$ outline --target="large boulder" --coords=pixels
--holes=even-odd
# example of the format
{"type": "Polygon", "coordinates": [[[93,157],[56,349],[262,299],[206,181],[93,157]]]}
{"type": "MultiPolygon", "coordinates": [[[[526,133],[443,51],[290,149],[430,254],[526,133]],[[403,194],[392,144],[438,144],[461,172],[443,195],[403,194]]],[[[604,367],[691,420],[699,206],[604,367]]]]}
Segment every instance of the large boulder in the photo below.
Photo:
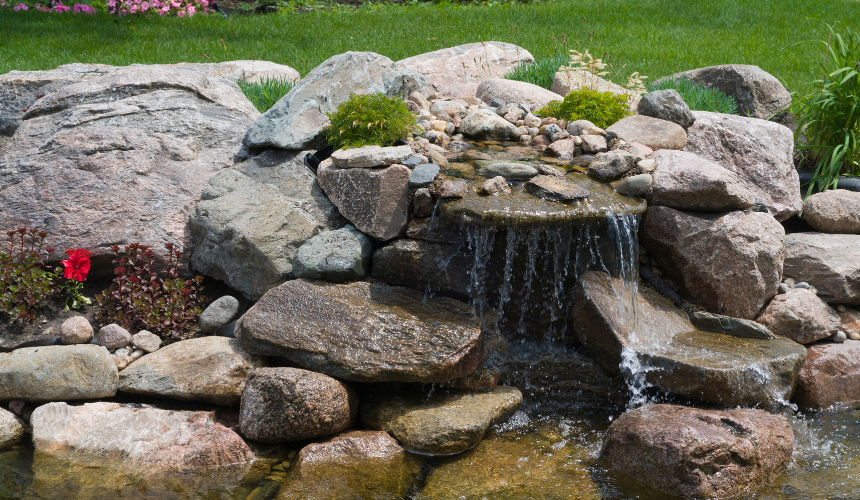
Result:
{"type": "Polygon", "coordinates": [[[822,232],[860,234],[860,192],[856,192],[842,189],[835,189],[815,194],[809,197],[803,204],[803,218],[815,229],[822,232]]]}
{"type": "Polygon", "coordinates": [[[15,135],[0,152],[0,227],[37,227],[50,233],[49,242],[57,248],[85,248],[91,251],[92,270],[111,270],[112,246],[138,242],[149,245],[160,263],[167,259],[166,243],[171,242],[187,249],[193,246],[187,220],[209,179],[220,170],[231,165],[241,146],[241,133],[259,114],[234,83],[184,67],[134,65],[117,69],[98,78],[68,85],[31,105],[15,135]]]}
{"type": "Polygon", "coordinates": [[[247,131],[243,142],[250,147],[263,147],[268,146],[287,149],[307,149],[320,147],[325,143],[322,134],[328,120],[326,114],[334,112],[340,104],[348,100],[350,94],[365,94],[382,93],[390,97],[405,98],[414,91],[423,91],[426,87],[426,79],[417,73],[393,62],[388,58],[372,52],[353,52],[349,51],[329,58],[310,72],[270,109],[260,117],[247,131]]]}
{"type": "Polygon", "coordinates": [[[266,291],[286,280],[293,270],[294,257],[298,249],[307,241],[321,232],[338,229],[347,223],[321,188],[314,173],[303,164],[304,152],[270,150],[245,162],[220,172],[210,179],[195,210],[191,215],[189,226],[195,242],[190,264],[200,272],[223,281],[252,301],[260,298],[266,291]]]}
{"type": "Polygon", "coordinates": [[[473,309],[464,303],[448,298],[426,299],[423,293],[407,288],[376,285],[364,282],[341,285],[294,280],[272,289],[246,313],[237,325],[236,334],[248,352],[283,357],[305,368],[347,380],[366,382],[398,381],[413,382],[444,382],[473,372],[482,357],[480,323],[473,309]]]}
{"type": "Polygon", "coordinates": [[[748,209],[755,204],[755,197],[738,175],[710,161],[688,152],[669,150],[657,150],[651,156],[657,163],[657,167],[653,174],[652,190],[649,201],[652,205],[667,206],[675,209],[705,212],[719,212],[748,209]]]}
{"type": "Polygon", "coordinates": [[[126,393],[164,397],[192,401],[199,401],[222,405],[231,405],[239,402],[249,373],[254,369],[268,364],[265,359],[246,352],[235,338],[210,336],[176,342],[140,358],[120,372],[119,390],[126,393]]]}
{"type": "Polygon", "coordinates": [[[522,395],[519,390],[511,387],[500,386],[489,392],[479,393],[464,393],[454,392],[449,395],[439,394],[428,397],[421,393],[405,394],[377,391],[361,404],[361,417],[363,424],[373,429],[386,431],[398,440],[406,450],[418,453],[432,455],[449,455],[470,449],[479,443],[490,426],[505,422],[522,405],[522,395]]]}
{"type": "Polygon", "coordinates": [[[410,490],[416,484],[420,463],[416,456],[408,453],[387,433],[379,431],[348,431],[324,441],[310,444],[301,449],[292,468],[277,496],[277,500],[347,498],[385,500],[398,500],[406,497],[410,490]]]}
{"type": "Polygon", "coordinates": [[[319,184],[344,217],[363,233],[383,241],[390,240],[404,231],[408,222],[408,181],[412,172],[407,166],[396,164],[382,168],[343,168],[334,166],[331,160],[325,160],[318,167],[319,184]]]}
{"type": "Polygon", "coordinates": [[[798,371],[806,354],[803,347],[787,339],[757,338],[736,336],[732,328],[721,331],[704,331],[693,326],[685,313],[668,300],[649,288],[640,289],[635,297],[638,320],[624,313],[633,306],[621,294],[627,285],[601,272],[589,272],[580,280],[574,302],[574,318],[577,336],[594,360],[608,373],[618,375],[625,374],[641,386],[654,386],[677,395],[728,406],[774,406],[791,396],[798,371]]]}
{"type": "Polygon", "coordinates": [[[239,80],[254,83],[259,83],[264,80],[271,80],[275,79],[284,80],[295,83],[301,79],[300,74],[294,69],[288,66],[262,60],[235,60],[218,63],[181,63],[177,65],[188,65],[200,70],[212,76],[218,76],[235,81],[239,80]]]}
{"type": "Polygon", "coordinates": [[[489,41],[473,43],[456,46],[414,56],[398,61],[399,65],[412,69],[426,78],[428,85],[428,91],[435,91],[442,96],[465,97],[474,97],[483,78],[503,78],[506,73],[523,63],[528,64],[534,63],[534,58],[526,49],[509,43],[489,41]]]}
{"type": "Polygon", "coordinates": [[[25,426],[23,421],[14,414],[6,409],[0,408],[0,450],[18,443],[23,438],[25,431],[25,426]]]}
{"type": "Polygon", "coordinates": [[[629,99],[629,108],[632,113],[637,112],[638,106],[641,96],[637,93],[632,92],[623,87],[584,70],[577,70],[573,71],[561,71],[554,73],[553,82],[550,89],[551,91],[564,97],[572,91],[585,89],[594,90],[598,92],[610,92],[617,95],[623,95],[629,99]]]}
{"type": "Polygon", "coordinates": [[[836,406],[842,408],[860,407],[860,341],[849,341],[841,343],[829,343],[812,345],[807,348],[807,357],[798,376],[797,386],[793,401],[803,409],[812,410],[826,409],[836,406]]]}
{"type": "Polygon", "coordinates": [[[831,336],[837,332],[841,324],[840,318],[836,311],[819,298],[812,290],[800,288],[791,288],[785,293],[775,296],[756,319],[774,333],[793,340],[802,344],[808,344],[831,336]]]}
{"type": "Polygon", "coordinates": [[[220,466],[251,461],[254,455],[239,435],[214,421],[214,413],[199,411],[173,411],[115,403],[100,402],[74,406],[63,403],[51,403],[35,408],[31,418],[33,444],[38,451],[73,461],[90,461],[121,463],[125,466],[140,466],[158,470],[184,470],[195,467],[220,466]]]}
{"type": "Polygon", "coordinates": [[[527,82],[497,78],[487,78],[482,80],[476,91],[476,97],[488,104],[497,99],[507,103],[525,104],[532,110],[536,112],[544,107],[551,101],[560,100],[557,94],[537,85],[527,82]]]}
{"type": "Polygon", "coordinates": [[[0,401],[20,400],[30,402],[61,401],[110,397],[116,394],[118,383],[118,372],[112,357],[106,348],[91,344],[84,345],[50,346],[21,348],[8,353],[0,353],[0,401]]]}
{"type": "Polygon", "coordinates": [[[343,383],[326,375],[301,369],[281,367],[256,369],[250,375],[242,395],[239,420],[242,434],[252,440],[266,442],[299,441],[337,433],[351,426],[358,411],[358,398],[353,390],[343,383]]]}
{"type": "Polygon", "coordinates": [[[695,123],[687,129],[687,145],[685,150],[696,154],[738,174],[747,184],[748,188],[766,205],[777,220],[782,221],[799,212],[802,207],[799,178],[793,162],[794,136],[791,130],[780,124],[759,119],[711,112],[694,111],[695,123]]]}
{"type": "Polygon", "coordinates": [[[458,130],[463,134],[471,137],[484,139],[488,138],[509,139],[514,138],[516,127],[496,113],[486,109],[477,109],[469,112],[463,120],[458,130]]]}
{"type": "Polygon", "coordinates": [[[737,495],[747,490],[769,484],[790,464],[794,445],[794,435],[787,417],[755,409],[736,409],[724,411],[698,409],[675,405],[653,404],[636,409],[621,416],[613,422],[605,434],[601,455],[627,474],[652,487],[679,497],[697,499],[725,498],[737,495]]]}
{"type": "Polygon", "coordinates": [[[375,251],[373,255],[372,277],[388,284],[406,286],[423,291],[428,290],[466,300],[470,297],[471,273],[474,263],[474,254],[459,244],[425,241],[407,238],[397,240],[375,251]]]}
{"type": "Polygon", "coordinates": [[[786,236],[785,241],[786,248],[784,270],[785,276],[792,278],[799,282],[806,282],[815,287],[823,300],[833,303],[860,304],[860,261],[857,257],[858,248],[860,248],[860,235],[832,234],[808,232],[809,233],[793,233],[786,236]]]}
{"type": "Polygon", "coordinates": [[[716,88],[735,99],[738,105],[738,111],[740,115],[767,120],[778,114],[787,111],[792,102],[790,93],[775,77],[754,65],[729,64],[696,69],[674,74],[654,82],[655,85],[666,79],[680,80],[685,79],[693,81],[704,88],[716,88]]]}
{"type": "Polygon", "coordinates": [[[312,238],[300,247],[295,256],[293,267],[293,273],[297,278],[322,279],[331,282],[342,282],[361,279],[367,275],[369,269],[372,249],[372,242],[370,238],[352,226],[347,226],[338,230],[323,232],[312,238]]]}
{"type": "Polygon", "coordinates": [[[610,126],[606,129],[607,133],[611,133],[628,142],[634,142],[655,150],[664,149],[683,150],[687,142],[687,132],[678,124],[665,120],[643,115],[634,115],[623,118],[610,126]]]}
{"type": "Polygon", "coordinates": [[[37,100],[70,84],[96,79],[116,69],[116,67],[107,65],[74,63],[60,66],[53,70],[37,71],[13,71],[0,75],[0,137],[11,137],[20,124],[23,116],[26,112],[37,100]]]}
{"type": "Polygon", "coordinates": [[[747,319],[754,319],[767,301],[775,295],[781,280],[785,251],[783,227],[769,214],[758,212],[733,212],[717,214],[700,214],[675,210],[669,207],[651,206],[646,211],[640,227],[640,241],[660,268],[678,285],[682,294],[692,302],[716,313],[747,319]]]}

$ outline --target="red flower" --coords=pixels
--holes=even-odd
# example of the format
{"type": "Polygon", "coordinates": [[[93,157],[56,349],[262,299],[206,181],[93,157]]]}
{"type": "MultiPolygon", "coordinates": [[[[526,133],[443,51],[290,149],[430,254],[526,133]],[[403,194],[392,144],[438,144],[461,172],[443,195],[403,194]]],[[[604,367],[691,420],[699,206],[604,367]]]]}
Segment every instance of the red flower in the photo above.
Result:
{"type": "Polygon", "coordinates": [[[73,279],[80,282],[85,281],[91,266],[89,257],[90,252],[84,249],[70,249],[65,252],[70,258],[60,262],[65,266],[64,273],[64,277],[68,279],[73,279]]]}

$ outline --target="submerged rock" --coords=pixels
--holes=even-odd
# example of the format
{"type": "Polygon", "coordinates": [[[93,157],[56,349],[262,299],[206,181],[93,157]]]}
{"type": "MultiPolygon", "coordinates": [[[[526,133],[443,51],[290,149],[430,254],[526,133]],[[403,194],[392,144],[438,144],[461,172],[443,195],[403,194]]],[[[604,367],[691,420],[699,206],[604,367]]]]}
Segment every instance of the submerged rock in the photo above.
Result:
{"type": "Polygon", "coordinates": [[[224,337],[210,336],[176,342],[140,358],[120,372],[119,390],[126,393],[158,396],[193,401],[200,401],[223,405],[231,405],[239,402],[248,374],[254,369],[268,364],[265,359],[248,353],[242,347],[237,339],[224,337]]]}
{"type": "Polygon", "coordinates": [[[813,233],[794,233],[787,235],[785,239],[786,251],[784,269],[785,277],[792,278],[799,282],[806,282],[818,290],[818,295],[826,302],[848,304],[860,304],[860,261],[857,257],[857,250],[860,246],[860,235],[813,233]]]}
{"type": "Polygon", "coordinates": [[[754,319],[766,302],[776,294],[782,275],[782,264],[785,254],[784,241],[785,235],[784,228],[769,214],[757,212],[735,212],[711,214],[684,212],[661,206],[650,206],[643,217],[639,233],[640,241],[660,268],[679,286],[681,295],[715,313],[746,319],[754,319]]]}
{"type": "Polygon", "coordinates": [[[808,344],[831,336],[837,332],[841,324],[839,315],[813,292],[807,289],[799,288],[790,288],[785,293],[775,296],[755,320],[760,323],[776,334],[793,340],[802,344],[808,344]]]}
{"type": "Polygon", "coordinates": [[[91,344],[81,345],[33,347],[19,349],[6,353],[0,353],[0,378],[3,382],[0,386],[0,401],[18,400],[32,402],[61,401],[110,397],[116,394],[118,382],[117,369],[112,357],[106,348],[91,344]]]}
{"type": "Polygon", "coordinates": [[[796,392],[792,401],[803,409],[812,410],[827,409],[835,406],[840,409],[860,407],[860,341],[847,341],[842,343],[828,343],[808,346],[806,359],[799,373],[796,392]]]}
{"type": "Polygon", "coordinates": [[[241,432],[246,437],[255,441],[270,442],[299,441],[337,433],[351,426],[358,411],[358,398],[353,390],[344,383],[325,375],[301,369],[281,367],[277,368],[261,368],[253,371],[248,378],[241,400],[240,419],[241,432]]]}
{"type": "Polygon", "coordinates": [[[794,434],[786,417],[754,409],[737,409],[725,411],[704,410],[673,405],[653,404],[636,409],[619,417],[606,432],[601,455],[624,472],[648,485],[670,494],[685,498],[706,499],[731,497],[749,489],[766,485],[775,479],[790,463],[794,446],[794,434]]]}
{"type": "Polygon", "coordinates": [[[448,298],[426,299],[423,293],[407,288],[376,285],[365,282],[340,285],[294,280],[273,289],[248,311],[237,325],[236,334],[245,348],[252,353],[283,357],[305,368],[347,380],[367,382],[397,381],[412,382],[444,382],[473,372],[482,357],[480,323],[472,308],[464,303],[448,298]]]}
{"type": "Polygon", "coordinates": [[[507,180],[526,180],[538,175],[538,171],[535,167],[528,163],[506,162],[499,162],[487,161],[478,168],[478,173],[487,178],[493,178],[500,176],[507,180]]]}
{"type": "Polygon", "coordinates": [[[417,480],[420,462],[415,456],[408,453],[387,433],[378,431],[348,431],[322,442],[309,444],[300,451],[292,468],[277,496],[277,500],[308,499],[356,498],[382,500],[398,500],[405,497],[417,480]]]}
{"type": "Polygon", "coordinates": [[[213,413],[198,411],[172,411],[115,403],[98,402],[73,407],[63,403],[50,403],[36,408],[31,418],[34,446],[38,451],[73,461],[83,461],[121,463],[126,466],[142,466],[164,470],[184,470],[196,467],[221,466],[251,461],[254,455],[242,439],[234,432],[215,422],[213,413]]]}
{"type": "Polygon", "coordinates": [[[432,455],[445,455],[459,453],[473,447],[479,443],[490,426],[505,422],[522,404],[522,394],[515,388],[500,386],[489,392],[481,393],[452,393],[448,396],[440,394],[427,397],[423,394],[389,393],[378,391],[361,405],[361,421],[369,427],[387,432],[397,439],[408,451],[432,455]]]}
{"type": "Polygon", "coordinates": [[[803,347],[787,339],[744,338],[722,333],[698,330],[691,323],[684,312],[667,299],[648,288],[639,289],[636,299],[638,321],[634,326],[632,316],[624,313],[630,306],[620,297],[631,292],[628,285],[601,272],[590,272],[581,278],[574,304],[577,337],[600,366],[609,373],[619,374],[637,364],[645,382],[678,395],[729,406],[738,405],[748,406],[773,405],[790,397],[797,375],[806,353],[803,347]]]}

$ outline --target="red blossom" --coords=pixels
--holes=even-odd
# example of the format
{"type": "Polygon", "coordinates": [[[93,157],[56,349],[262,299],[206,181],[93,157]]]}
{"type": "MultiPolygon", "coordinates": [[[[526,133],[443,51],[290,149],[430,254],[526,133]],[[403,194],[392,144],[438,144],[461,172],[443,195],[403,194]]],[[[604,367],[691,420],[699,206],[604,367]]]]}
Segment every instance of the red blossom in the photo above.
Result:
{"type": "Polygon", "coordinates": [[[61,262],[64,266],[64,278],[71,279],[81,282],[85,281],[91,266],[89,257],[90,252],[84,249],[70,249],[65,252],[70,258],[61,262]]]}

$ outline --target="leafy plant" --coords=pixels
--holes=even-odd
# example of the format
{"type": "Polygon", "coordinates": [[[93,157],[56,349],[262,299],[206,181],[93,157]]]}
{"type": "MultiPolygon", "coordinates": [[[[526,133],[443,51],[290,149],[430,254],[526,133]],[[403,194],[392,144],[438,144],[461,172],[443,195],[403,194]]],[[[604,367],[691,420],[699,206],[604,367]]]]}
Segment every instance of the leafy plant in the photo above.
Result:
{"type": "MultiPolygon", "coordinates": [[[[82,304],[91,304],[91,299],[84,296],[82,291],[83,283],[87,278],[91,265],[89,256],[90,252],[84,249],[69,249],[65,253],[70,257],[66,260],[60,262],[64,267],[62,275],[66,280],[58,285],[58,290],[66,292],[67,296],[66,303],[66,310],[80,308],[82,304]]],[[[58,269],[55,276],[59,280],[60,274],[58,269]]]]}
{"type": "Polygon", "coordinates": [[[796,113],[798,124],[796,139],[798,149],[808,151],[805,162],[814,166],[814,175],[806,195],[811,195],[816,185],[820,191],[837,187],[839,174],[860,175],[860,36],[848,30],[844,37],[828,26],[830,32],[827,40],[821,42],[826,46],[824,61],[822,65],[822,79],[813,82],[817,90],[799,100],[796,113]]]}
{"type": "Polygon", "coordinates": [[[562,101],[552,101],[539,111],[540,116],[550,116],[560,119],[564,119],[569,122],[582,119],[590,121],[600,128],[606,128],[629,114],[628,99],[626,95],[609,92],[599,92],[588,89],[571,91],[562,101]]]}
{"type": "Polygon", "coordinates": [[[6,252],[0,252],[0,310],[10,316],[11,322],[28,323],[34,319],[38,307],[52,292],[52,274],[46,262],[55,249],[45,246],[46,232],[33,229],[20,228],[16,230],[7,232],[9,243],[6,252]]]}
{"type": "Polygon", "coordinates": [[[415,122],[405,103],[400,99],[388,97],[381,93],[362,95],[351,94],[348,100],[340,104],[335,112],[327,115],[331,123],[327,131],[328,142],[336,149],[352,148],[370,145],[387,146],[409,134],[415,122]]]}
{"type": "Polygon", "coordinates": [[[102,308],[100,320],[106,323],[116,323],[127,329],[147,329],[167,338],[178,339],[188,324],[196,319],[202,311],[201,283],[203,278],[198,276],[191,280],[183,280],[179,273],[179,259],[182,254],[172,243],[165,244],[169,252],[165,278],[159,277],[153,268],[155,258],[151,249],[138,243],[133,243],[124,247],[122,252],[118,246],[111,247],[115,257],[113,263],[117,266],[114,270],[115,277],[109,288],[95,299],[102,308]]]}
{"type": "Polygon", "coordinates": [[[551,57],[535,61],[533,64],[522,63],[505,74],[504,79],[523,81],[537,85],[547,89],[551,88],[555,73],[558,72],[560,66],[564,65],[568,60],[567,54],[561,52],[557,52],[551,57]]]}
{"type": "Polygon", "coordinates": [[[267,111],[293,88],[294,83],[284,78],[272,77],[273,78],[265,77],[258,82],[251,82],[239,81],[238,85],[247,98],[251,101],[258,111],[262,113],[267,111]]]}
{"type": "Polygon", "coordinates": [[[654,91],[672,89],[676,90],[687,104],[691,110],[716,112],[727,114],[737,114],[737,104],[734,98],[724,93],[716,88],[707,88],[700,85],[695,81],[685,78],[675,80],[671,78],[667,78],[648,86],[648,92],[654,91]]]}

